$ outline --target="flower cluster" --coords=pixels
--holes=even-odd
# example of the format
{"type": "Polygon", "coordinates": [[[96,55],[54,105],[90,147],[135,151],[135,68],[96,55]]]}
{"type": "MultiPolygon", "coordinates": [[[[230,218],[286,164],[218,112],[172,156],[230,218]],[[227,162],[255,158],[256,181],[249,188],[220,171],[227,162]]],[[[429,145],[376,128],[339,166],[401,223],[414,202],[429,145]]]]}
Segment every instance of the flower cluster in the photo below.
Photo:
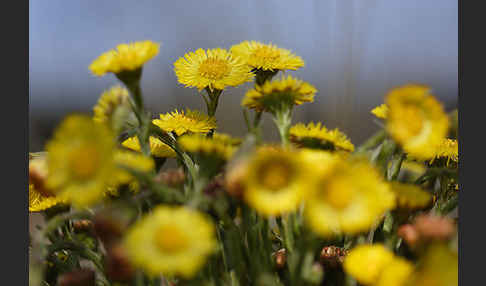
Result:
{"type": "Polygon", "coordinates": [[[90,69],[97,76],[112,72],[126,87],[116,86],[102,93],[90,116],[78,114],[66,116],[45,146],[45,151],[29,155],[29,212],[43,212],[48,223],[32,240],[32,271],[41,272],[39,285],[194,285],[359,285],[370,286],[457,285],[457,228],[452,217],[456,216],[459,190],[457,124],[449,124],[449,116],[427,86],[410,84],[394,88],[384,95],[384,103],[371,111],[380,130],[358,147],[338,128],[328,129],[323,122],[299,123],[292,125],[293,110],[305,103],[312,103],[318,92],[313,85],[288,74],[277,76],[280,72],[296,70],[304,66],[304,61],[289,50],[253,41],[245,41],[226,50],[219,48],[189,52],[173,63],[178,81],[185,87],[196,87],[207,107],[206,112],[187,109],[166,110],[156,116],[145,109],[140,81],[143,66],[159,53],[159,45],[149,41],[118,45],[117,49],[103,54],[91,64],[90,69]],[[224,89],[252,82],[241,101],[247,132],[241,139],[217,130],[216,111],[224,89]],[[262,113],[268,113],[280,135],[280,142],[263,142],[262,133],[262,113]]]}

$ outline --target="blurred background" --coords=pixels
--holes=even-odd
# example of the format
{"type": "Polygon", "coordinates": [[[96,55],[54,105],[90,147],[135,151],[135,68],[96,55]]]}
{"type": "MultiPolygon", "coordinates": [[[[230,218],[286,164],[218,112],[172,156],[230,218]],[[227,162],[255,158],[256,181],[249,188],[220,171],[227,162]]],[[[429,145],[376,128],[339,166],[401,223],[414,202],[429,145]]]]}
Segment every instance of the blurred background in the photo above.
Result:
{"type": "MultiPolygon", "coordinates": [[[[179,84],[173,71],[173,62],[186,53],[201,48],[228,48],[244,40],[257,40],[291,50],[304,59],[306,67],[291,73],[316,86],[319,91],[314,103],[301,105],[295,109],[294,122],[322,121],[329,128],[339,127],[357,145],[379,128],[369,110],[383,102],[384,94],[392,87],[410,82],[422,83],[431,86],[448,111],[457,106],[458,92],[458,0],[310,0],[306,1],[256,0],[233,1],[223,0],[200,1],[194,0],[175,1],[145,0],[135,1],[125,0],[101,1],[29,0],[29,112],[30,152],[40,151],[62,117],[72,112],[90,112],[102,91],[119,82],[110,74],[100,78],[89,73],[88,66],[97,56],[121,43],[144,40],[151,40],[162,44],[159,55],[145,66],[142,87],[147,105],[151,111],[164,113],[177,108],[206,108],[196,89],[188,89],[179,84]]],[[[240,105],[242,97],[251,84],[225,90],[216,115],[220,131],[241,137],[246,131],[240,105]]],[[[275,140],[279,137],[269,117],[264,117],[264,131],[268,140],[275,140]]]]}

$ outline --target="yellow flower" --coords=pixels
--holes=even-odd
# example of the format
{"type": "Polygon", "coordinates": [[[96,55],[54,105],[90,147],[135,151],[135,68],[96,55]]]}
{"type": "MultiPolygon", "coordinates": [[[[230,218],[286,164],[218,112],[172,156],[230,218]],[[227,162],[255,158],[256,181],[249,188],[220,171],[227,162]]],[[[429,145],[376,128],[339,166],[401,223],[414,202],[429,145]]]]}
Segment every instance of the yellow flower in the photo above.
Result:
{"type": "Polygon", "coordinates": [[[242,101],[242,106],[261,111],[270,111],[283,105],[288,106],[299,105],[306,102],[313,102],[313,99],[317,91],[315,87],[310,84],[298,79],[294,78],[289,75],[278,80],[270,81],[266,81],[262,86],[256,85],[255,88],[249,90],[245,95],[242,101]]]}
{"type": "Polygon", "coordinates": [[[94,114],[93,119],[95,122],[104,123],[109,123],[114,115],[118,107],[123,106],[130,108],[130,96],[128,90],[118,85],[113,87],[108,90],[103,92],[97,103],[93,109],[94,114]]]}
{"type": "Polygon", "coordinates": [[[450,250],[446,244],[438,243],[440,244],[434,244],[429,247],[423,257],[419,261],[417,270],[412,275],[408,285],[412,286],[454,286],[458,285],[458,257],[457,252],[450,250]]]}
{"type": "MultiPolygon", "coordinates": [[[[383,180],[381,174],[368,163],[362,160],[346,160],[337,155],[330,160],[322,160],[321,165],[329,165],[325,168],[319,167],[313,167],[315,181],[311,193],[307,199],[304,214],[306,222],[314,232],[324,237],[333,236],[342,233],[354,234],[368,230],[381,219],[384,213],[395,206],[395,198],[389,187],[383,180]]],[[[317,161],[311,166],[318,166],[317,161]]]]}
{"type": "Polygon", "coordinates": [[[160,119],[155,119],[151,122],[166,132],[175,132],[179,136],[187,132],[198,133],[206,133],[211,130],[216,128],[216,121],[214,117],[210,117],[196,110],[193,111],[186,108],[186,112],[182,111],[180,113],[176,110],[171,113],[160,114],[160,119]]]}
{"type": "Polygon", "coordinates": [[[215,229],[213,224],[205,215],[194,210],[182,207],[174,207],[161,205],[155,208],[152,213],[139,220],[129,231],[124,240],[124,245],[128,255],[133,264],[142,268],[150,275],[182,276],[185,278],[189,278],[193,277],[206,261],[208,256],[216,249],[215,229]]]}
{"type": "Polygon", "coordinates": [[[260,213],[267,216],[284,214],[296,210],[304,198],[309,187],[309,167],[297,151],[294,151],[277,147],[261,147],[252,156],[247,163],[246,170],[243,181],[244,188],[243,195],[245,201],[260,213]]]}
{"type": "Polygon", "coordinates": [[[237,57],[235,57],[230,53],[223,49],[218,48],[206,50],[199,49],[194,52],[189,52],[183,57],[178,59],[174,64],[174,69],[179,82],[187,87],[195,87],[201,90],[207,87],[211,90],[215,89],[222,90],[227,86],[236,86],[244,83],[250,81],[254,75],[243,61],[237,57]]]}
{"type": "Polygon", "coordinates": [[[218,132],[214,132],[212,138],[221,142],[228,145],[236,146],[240,145],[242,141],[240,138],[236,138],[231,136],[228,134],[218,132]]]}
{"type": "Polygon", "coordinates": [[[36,190],[33,184],[29,184],[29,212],[37,212],[45,210],[50,208],[61,203],[65,203],[63,202],[65,201],[53,195],[47,196],[44,194],[36,190]]]}
{"type": "Polygon", "coordinates": [[[206,137],[200,134],[191,134],[189,135],[185,135],[179,138],[178,142],[182,149],[191,153],[200,154],[208,156],[214,156],[220,159],[228,160],[233,154],[237,149],[232,145],[230,141],[224,141],[229,139],[219,136],[211,138],[206,137]]]}
{"type": "Polygon", "coordinates": [[[119,150],[115,152],[115,162],[117,166],[117,169],[113,176],[116,185],[125,184],[129,184],[135,180],[134,176],[128,170],[134,171],[140,173],[147,173],[153,171],[155,167],[155,163],[151,157],[147,157],[139,153],[135,153],[130,151],[119,150]]]}
{"type": "MultiPolygon", "coordinates": [[[[163,158],[172,157],[176,157],[175,151],[169,146],[156,137],[150,136],[149,141],[151,153],[153,156],[163,158]]],[[[139,143],[138,137],[134,136],[129,138],[122,142],[122,146],[135,151],[139,152],[141,151],[141,147],[139,143]]]]}
{"type": "Polygon", "coordinates": [[[290,140],[299,146],[310,148],[323,149],[337,150],[353,152],[354,150],[354,146],[346,136],[346,135],[337,129],[329,130],[319,122],[316,125],[312,122],[306,125],[299,123],[291,127],[289,131],[290,136],[290,140]]]}
{"type": "Polygon", "coordinates": [[[140,42],[136,42],[127,44],[119,44],[116,49],[104,53],[95,60],[92,63],[89,68],[96,76],[102,76],[107,73],[111,72],[116,74],[125,71],[133,71],[140,68],[148,61],[157,55],[159,51],[159,44],[149,41],[144,41],[140,42]]]}
{"type": "Polygon", "coordinates": [[[403,209],[407,209],[411,210],[420,209],[425,207],[431,203],[432,198],[431,194],[423,190],[419,187],[415,185],[399,183],[397,182],[391,182],[391,190],[395,193],[396,197],[396,204],[398,208],[403,209]]]}
{"type": "Polygon", "coordinates": [[[241,58],[253,69],[270,70],[272,71],[277,70],[296,70],[304,66],[304,61],[299,57],[295,55],[288,50],[280,48],[272,44],[265,44],[254,41],[244,41],[242,43],[232,46],[230,50],[233,54],[241,58]]]}
{"type": "Polygon", "coordinates": [[[373,245],[359,245],[351,250],[344,260],[343,265],[344,270],[359,282],[365,285],[369,285],[375,283],[386,266],[394,260],[394,254],[389,250],[380,244],[375,244],[373,245]]]}
{"type": "Polygon", "coordinates": [[[55,132],[53,137],[47,144],[47,163],[49,172],[46,183],[47,187],[55,191],[56,195],[71,202],[78,207],[85,207],[102,199],[104,190],[113,173],[115,166],[113,152],[115,145],[115,139],[109,130],[105,125],[95,123],[91,118],[83,115],[70,115],[60,125],[55,132]]]}
{"type": "Polygon", "coordinates": [[[406,85],[395,89],[389,92],[386,98],[386,104],[389,109],[386,125],[387,130],[390,134],[403,148],[407,153],[416,158],[421,159],[429,159],[433,157],[435,152],[435,146],[439,145],[445,137],[448,131],[448,117],[444,112],[440,103],[431,95],[428,87],[420,85],[406,85]]]}
{"type": "Polygon", "coordinates": [[[387,117],[388,111],[388,107],[386,104],[382,104],[378,106],[371,110],[371,113],[377,117],[377,118],[386,119],[387,117]]]}
{"type": "Polygon", "coordinates": [[[435,151],[435,155],[431,162],[431,163],[435,160],[433,159],[447,158],[447,166],[451,160],[455,162],[458,162],[458,144],[457,140],[451,139],[443,139],[440,144],[436,147],[435,151]]]}
{"type": "Polygon", "coordinates": [[[384,267],[381,273],[378,278],[376,283],[372,284],[375,286],[405,286],[409,280],[414,268],[412,264],[406,260],[399,257],[395,256],[393,260],[386,265],[384,267]]]}

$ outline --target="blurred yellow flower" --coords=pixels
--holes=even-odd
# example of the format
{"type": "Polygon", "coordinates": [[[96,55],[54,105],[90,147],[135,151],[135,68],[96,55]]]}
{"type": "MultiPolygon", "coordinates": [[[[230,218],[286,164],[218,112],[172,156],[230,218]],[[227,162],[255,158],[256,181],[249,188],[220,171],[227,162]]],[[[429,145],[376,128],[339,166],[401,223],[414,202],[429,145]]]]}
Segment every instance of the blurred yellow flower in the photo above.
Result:
{"type": "Polygon", "coordinates": [[[410,278],[408,285],[413,286],[458,286],[458,253],[450,249],[446,244],[438,243],[430,246],[419,260],[417,269],[410,278]]]}
{"type": "Polygon", "coordinates": [[[106,186],[115,171],[115,165],[113,153],[115,145],[115,139],[109,130],[105,125],[95,123],[91,118],[83,115],[71,115],[66,118],[56,130],[53,137],[46,145],[48,170],[47,187],[55,191],[56,196],[69,201],[78,207],[83,207],[94,203],[103,198],[103,194],[106,186]]]}
{"type": "Polygon", "coordinates": [[[275,147],[261,147],[252,156],[249,160],[243,180],[243,196],[245,201],[258,212],[267,216],[284,214],[296,210],[304,198],[309,188],[310,176],[309,167],[297,151],[275,147]]]}
{"type": "Polygon", "coordinates": [[[130,109],[130,102],[129,104],[130,97],[129,93],[127,89],[118,85],[113,87],[108,90],[103,92],[97,103],[93,109],[94,114],[93,119],[95,122],[104,123],[109,123],[113,116],[119,106],[125,106],[130,109]]]}
{"type": "Polygon", "coordinates": [[[388,111],[388,107],[386,104],[382,104],[378,106],[371,110],[371,113],[377,117],[377,118],[386,119],[387,117],[388,111]]]}
{"type": "Polygon", "coordinates": [[[316,125],[312,122],[308,124],[299,123],[291,127],[289,131],[291,141],[299,146],[310,148],[330,150],[337,150],[353,152],[354,150],[354,146],[344,133],[343,133],[337,128],[329,130],[319,122],[316,125]]]}
{"type": "Polygon", "coordinates": [[[153,212],[147,215],[135,223],[127,234],[124,240],[124,246],[131,261],[135,265],[142,268],[150,275],[181,276],[185,278],[189,278],[193,277],[206,261],[208,256],[216,249],[215,228],[211,221],[203,214],[194,210],[182,207],[174,207],[162,205],[153,209],[153,212]]]}
{"type": "MultiPolygon", "coordinates": [[[[165,158],[176,157],[176,152],[169,146],[156,137],[150,136],[149,139],[151,154],[155,157],[165,158]]],[[[139,152],[141,151],[141,147],[139,143],[138,137],[134,136],[129,138],[122,142],[122,146],[135,151],[139,152]]]]}
{"type": "Polygon", "coordinates": [[[29,212],[37,212],[45,210],[50,208],[61,203],[64,203],[65,201],[53,195],[48,196],[36,190],[33,184],[29,184],[29,212]]]}
{"type": "Polygon", "coordinates": [[[395,256],[393,260],[383,267],[383,269],[377,280],[373,285],[376,286],[405,286],[410,279],[410,277],[414,269],[413,265],[408,261],[397,256],[395,256]]]}
{"type": "Polygon", "coordinates": [[[195,87],[201,90],[207,87],[211,90],[215,89],[222,90],[228,86],[236,86],[249,81],[253,78],[253,74],[245,63],[239,58],[234,56],[224,49],[217,48],[205,50],[199,49],[194,52],[190,52],[177,60],[174,64],[174,69],[179,82],[187,87],[195,87]]]}
{"type": "Polygon", "coordinates": [[[380,244],[374,244],[372,245],[359,245],[352,249],[345,258],[343,263],[343,267],[345,271],[359,282],[365,285],[371,285],[377,281],[385,267],[391,263],[394,259],[394,254],[389,250],[380,244]]]}
{"type": "Polygon", "coordinates": [[[114,155],[115,164],[117,165],[117,170],[113,173],[112,180],[113,180],[112,185],[116,186],[124,184],[132,184],[133,188],[138,188],[138,183],[134,184],[136,182],[135,177],[131,174],[129,170],[141,173],[147,173],[153,171],[155,168],[155,164],[152,158],[145,156],[140,153],[136,153],[131,151],[117,150],[114,155]]]}
{"type": "Polygon", "coordinates": [[[182,149],[190,153],[199,154],[209,156],[214,156],[219,159],[228,160],[232,156],[236,149],[233,144],[229,144],[228,138],[223,138],[219,136],[211,138],[205,136],[200,134],[191,134],[182,136],[177,140],[182,149]]]}
{"type": "Polygon", "coordinates": [[[230,50],[233,54],[243,59],[245,63],[253,69],[270,70],[272,71],[277,70],[296,70],[304,66],[304,61],[299,57],[295,55],[288,50],[280,48],[272,44],[265,44],[254,41],[244,41],[239,44],[232,46],[230,50]]]}
{"type": "Polygon", "coordinates": [[[426,191],[422,190],[419,186],[415,185],[399,183],[400,182],[390,182],[391,190],[396,194],[396,204],[398,208],[412,210],[421,209],[425,207],[431,203],[432,199],[432,195],[426,191]]]}
{"type": "Polygon", "coordinates": [[[185,109],[186,111],[181,111],[180,113],[176,110],[170,113],[160,114],[160,119],[153,119],[153,124],[157,126],[166,132],[175,132],[179,136],[183,134],[188,132],[197,133],[206,133],[213,129],[216,129],[216,120],[214,117],[210,117],[196,110],[185,109]]]}
{"type": "Polygon", "coordinates": [[[132,71],[140,68],[148,61],[154,57],[159,53],[159,44],[149,41],[143,41],[126,44],[119,44],[116,49],[104,53],[95,60],[92,63],[89,68],[96,76],[102,76],[107,73],[111,72],[116,74],[125,71],[132,71]]]}
{"type": "Polygon", "coordinates": [[[288,106],[299,105],[306,102],[313,102],[315,94],[317,90],[315,87],[308,83],[288,75],[283,77],[280,79],[272,81],[266,81],[262,86],[256,85],[255,88],[249,90],[245,95],[242,101],[242,106],[243,106],[260,111],[268,111],[272,112],[272,110],[280,108],[282,106],[288,106]]]}
{"type": "Polygon", "coordinates": [[[387,117],[386,128],[389,133],[403,148],[405,152],[418,159],[431,159],[435,153],[435,146],[439,145],[445,137],[448,131],[448,117],[444,112],[440,103],[431,95],[428,87],[420,85],[406,85],[391,90],[386,97],[386,104],[389,109],[387,117]]]}
{"type": "MultiPolygon", "coordinates": [[[[322,165],[327,164],[326,169],[314,167],[314,185],[311,192],[306,201],[306,206],[304,210],[304,215],[306,222],[314,232],[324,237],[332,236],[343,233],[354,234],[368,230],[381,219],[384,213],[395,206],[395,196],[389,189],[388,185],[383,181],[381,174],[368,163],[360,159],[346,160],[337,155],[330,160],[322,161],[322,165]]],[[[316,161],[313,166],[317,165],[316,161]]]]}

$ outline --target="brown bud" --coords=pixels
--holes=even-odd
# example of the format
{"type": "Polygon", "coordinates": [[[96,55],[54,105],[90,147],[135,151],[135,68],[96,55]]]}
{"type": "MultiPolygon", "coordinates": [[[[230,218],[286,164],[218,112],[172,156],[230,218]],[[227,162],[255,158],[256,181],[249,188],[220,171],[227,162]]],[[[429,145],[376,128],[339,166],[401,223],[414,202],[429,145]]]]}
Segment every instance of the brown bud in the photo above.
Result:
{"type": "Polygon", "coordinates": [[[159,173],[155,179],[156,182],[162,183],[168,186],[173,187],[177,187],[184,183],[185,178],[185,174],[182,168],[177,168],[179,169],[170,169],[159,173]]]}
{"type": "Polygon", "coordinates": [[[244,179],[246,175],[247,169],[247,165],[245,161],[242,161],[237,163],[225,173],[224,185],[227,192],[231,195],[239,198],[242,196],[244,189],[244,179]]]}
{"type": "Polygon", "coordinates": [[[449,219],[449,218],[432,215],[419,215],[415,220],[414,225],[420,236],[425,239],[431,239],[446,240],[450,238],[454,234],[455,228],[453,220],[449,219]]]}
{"type": "Polygon", "coordinates": [[[321,262],[330,267],[335,267],[341,265],[343,261],[345,256],[347,255],[348,251],[342,248],[334,246],[325,246],[321,251],[320,258],[321,262]]]}
{"type": "Polygon", "coordinates": [[[208,185],[204,188],[203,192],[208,195],[214,194],[214,192],[218,189],[223,187],[224,185],[224,180],[222,176],[221,175],[217,175],[219,176],[214,177],[214,179],[210,181],[208,185]]]}
{"type": "Polygon", "coordinates": [[[83,268],[84,269],[80,269],[62,274],[63,275],[59,276],[57,285],[62,286],[95,286],[95,275],[94,271],[89,269],[83,268]]]}
{"type": "Polygon", "coordinates": [[[29,184],[33,185],[35,190],[40,193],[44,196],[53,196],[53,192],[47,188],[46,183],[47,175],[48,177],[47,165],[45,157],[38,157],[29,161],[29,184]]]}
{"type": "Polygon", "coordinates": [[[130,280],[134,274],[134,269],[131,264],[126,254],[124,248],[118,244],[108,248],[106,261],[105,266],[106,273],[110,280],[117,281],[121,282],[130,280]]]}
{"type": "Polygon", "coordinates": [[[122,235],[124,231],[128,225],[128,221],[126,216],[123,212],[123,210],[105,210],[96,214],[93,221],[95,233],[106,246],[113,243],[117,242],[122,235]]]}
{"type": "Polygon", "coordinates": [[[414,247],[416,244],[419,238],[419,234],[415,227],[413,225],[409,224],[405,224],[405,225],[400,226],[397,232],[398,236],[402,238],[410,247],[414,247]]]}
{"type": "Polygon", "coordinates": [[[89,232],[93,230],[93,222],[89,220],[85,219],[86,220],[79,220],[73,221],[73,227],[76,233],[77,232],[89,232]]]}
{"type": "Polygon", "coordinates": [[[287,256],[286,251],[287,250],[283,248],[274,253],[276,267],[280,269],[284,267],[286,263],[287,256]]]}

